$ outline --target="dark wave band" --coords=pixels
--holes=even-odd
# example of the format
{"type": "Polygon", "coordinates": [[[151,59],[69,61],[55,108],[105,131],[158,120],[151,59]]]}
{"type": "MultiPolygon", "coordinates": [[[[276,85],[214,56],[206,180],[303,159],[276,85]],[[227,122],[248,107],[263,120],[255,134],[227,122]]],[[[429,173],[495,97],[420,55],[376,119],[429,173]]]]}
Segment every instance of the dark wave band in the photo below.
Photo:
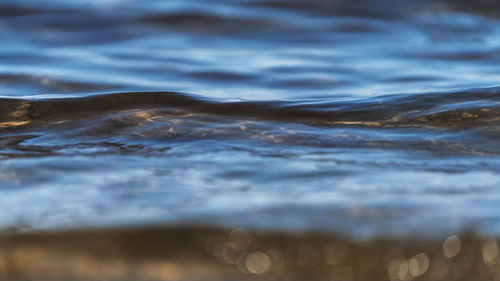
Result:
{"type": "Polygon", "coordinates": [[[60,98],[52,98],[29,100],[5,98],[0,99],[0,127],[5,128],[24,125],[34,122],[48,120],[52,118],[66,118],[91,116],[124,110],[137,109],[172,108],[185,110],[194,113],[253,118],[275,121],[301,122],[322,125],[338,126],[347,125],[357,125],[379,127],[410,126],[447,126],[457,127],[464,126],[471,127],[497,124],[500,120],[500,88],[477,89],[447,93],[401,94],[355,99],[331,99],[288,101],[227,101],[204,98],[199,96],[171,92],[136,92],[101,94],[82,97],[60,98]]]}

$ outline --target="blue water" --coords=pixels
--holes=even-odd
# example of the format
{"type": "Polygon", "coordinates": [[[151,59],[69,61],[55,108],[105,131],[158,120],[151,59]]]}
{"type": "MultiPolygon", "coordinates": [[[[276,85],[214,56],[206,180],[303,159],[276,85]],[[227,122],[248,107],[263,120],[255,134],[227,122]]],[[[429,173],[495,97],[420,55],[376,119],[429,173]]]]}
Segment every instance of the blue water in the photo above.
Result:
{"type": "Polygon", "coordinates": [[[328,231],[358,236],[448,233],[468,228],[483,232],[500,234],[500,178],[499,173],[500,155],[500,37],[499,6],[492,1],[330,1],[228,0],[206,1],[137,1],[117,0],[63,1],[3,0],[0,5],[0,229],[19,227],[48,229],[156,224],[175,225],[225,225],[263,229],[328,231]]]}

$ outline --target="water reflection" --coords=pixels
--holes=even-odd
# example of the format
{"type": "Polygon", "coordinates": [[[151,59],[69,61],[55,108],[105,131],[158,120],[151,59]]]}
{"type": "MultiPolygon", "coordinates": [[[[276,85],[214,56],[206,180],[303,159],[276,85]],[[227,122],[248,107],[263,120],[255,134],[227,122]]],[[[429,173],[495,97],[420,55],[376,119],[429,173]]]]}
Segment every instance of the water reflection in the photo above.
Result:
{"type": "Polygon", "coordinates": [[[0,2],[0,228],[13,230],[0,236],[0,279],[13,280],[258,280],[500,280],[499,250],[496,239],[483,237],[500,233],[498,207],[499,161],[498,133],[500,117],[499,61],[500,31],[498,7],[491,1],[344,1],[280,1],[272,0],[208,1],[88,1],[84,3],[61,0],[50,0],[42,5],[31,0],[0,2]],[[194,225],[199,227],[117,230],[113,227],[147,224],[194,225]],[[466,235],[459,231],[468,227],[478,231],[478,235],[466,235]],[[204,229],[200,225],[224,226],[232,229],[204,229]],[[58,232],[74,228],[101,229],[58,232]]]}
{"type": "Polygon", "coordinates": [[[423,92],[497,85],[498,79],[497,53],[499,33],[497,6],[489,1],[392,1],[384,0],[355,2],[347,1],[242,1],[217,1],[212,5],[199,1],[162,3],[157,1],[134,3],[128,1],[92,2],[85,5],[53,0],[43,8],[28,0],[20,2],[8,1],[1,4],[3,24],[0,28],[2,38],[0,84],[3,95],[18,96],[37,94],[83,94],[107,91],[131,91],[169,90],[204,94],[212,97],[258,99],[282,99],[303,97],[360,96],[407,92],[423,92]]]}

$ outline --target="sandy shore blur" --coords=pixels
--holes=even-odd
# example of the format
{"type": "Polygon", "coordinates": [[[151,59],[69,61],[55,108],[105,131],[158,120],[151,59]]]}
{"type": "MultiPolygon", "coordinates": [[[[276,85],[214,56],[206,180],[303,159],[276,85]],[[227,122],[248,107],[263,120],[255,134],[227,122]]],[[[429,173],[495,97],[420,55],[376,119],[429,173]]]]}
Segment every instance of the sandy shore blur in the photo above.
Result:
{"type": "Polygon", "coordinates": [[[198,227],[145,227],[129,229],[97,230],[77,230],[58,232],[20,232],[2,233],[0,240],[0,280],[227,280],[423,280],[500,280],[499,250],[496,239],[469,235],[451,235],[442,239],[380,239],[369,241],[355,241],[326,234],[308,233],[257,233],[244,229],[222,229],[198,227]]]}

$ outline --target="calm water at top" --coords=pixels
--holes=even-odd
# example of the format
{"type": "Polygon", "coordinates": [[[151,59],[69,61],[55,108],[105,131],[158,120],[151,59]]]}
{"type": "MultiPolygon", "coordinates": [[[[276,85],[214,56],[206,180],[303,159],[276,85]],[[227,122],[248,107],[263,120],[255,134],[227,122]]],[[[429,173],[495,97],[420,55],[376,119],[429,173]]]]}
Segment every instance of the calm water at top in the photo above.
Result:
{"type": "Polygon", "coordinates": [[[358,236],[447,233],[468,227],[487,232],[500,233],[500,139],[500,8],[492,1],[304,1],[257,0],[177,1],[135,1],[117,0],[63,1],[3,0],[0,5],[0,229],[22,226],[40,228],[158,224],[193,224],[243,226],[252,228],[330,231],[358,236]]]}

